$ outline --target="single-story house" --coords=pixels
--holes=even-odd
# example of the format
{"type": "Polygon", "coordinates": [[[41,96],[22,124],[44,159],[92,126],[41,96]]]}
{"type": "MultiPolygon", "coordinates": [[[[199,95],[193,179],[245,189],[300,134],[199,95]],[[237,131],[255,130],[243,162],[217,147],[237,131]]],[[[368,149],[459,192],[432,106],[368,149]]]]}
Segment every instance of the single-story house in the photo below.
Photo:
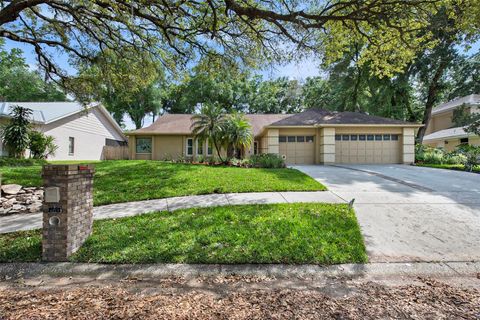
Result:
{"type": "Polygon", "coordinates": [[[449,152],[454,151],[459,144],[470,144],[476,146],[480,146],[480,136],[465,131],[463,127],[456,126],[453,122],[453,115],[454,111],[462,106],[466,106],[466,112],[473,113],[480,113],[480,94],[473,94],[463,97],[457,98],[437,106],[432,111],[432,115],[431,119],[427,125],[426,133],[422,143],[428,146],[443,148],[449,152]]]}
{"type": "MultiPolygon", "coordinates": [[[[87,106],[77,102],[0,102],[0,126],[6,124],[9,120],[12,108],[18,105],[32,110],[33,112],[31,121],[35,129],[53,137],[58,148],[55,155],[49,157],[49,160],[99,160],[103,159],[103,146],[119,146],[127,144],[127,139],[120,127],[105,108],[100,103],[93,103],[87,106]]],[[[7,156],[8,154],[0,140],[0,155],[7,156]]]]}
{"type": "MultiPolygon", "coordinates": [[[[287,164],[322,164],[345,163],[414,163],[415,130],[422,125],[387,118],[352,112],[337,112],[318,109],[311,109],[295,114],[247,114],[246,116],[253,128],[254,142],[246,157],[252,154],[268,153],[277,154],[283,157],[287,164]]],[[[160,117],[150,126],[128,133],[130,159],[149,159],[158,160],[215,156],[215,150],[206,142],[201,144],[192,136],[192,114],[167,114],[160,117]]]]}

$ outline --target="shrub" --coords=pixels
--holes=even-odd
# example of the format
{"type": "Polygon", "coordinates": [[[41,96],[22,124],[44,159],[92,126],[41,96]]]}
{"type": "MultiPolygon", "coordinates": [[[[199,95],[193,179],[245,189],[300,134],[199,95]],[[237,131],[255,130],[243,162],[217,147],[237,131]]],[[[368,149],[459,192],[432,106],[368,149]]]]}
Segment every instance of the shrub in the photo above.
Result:
{"type": "Polygon", "coordinates": [[[465,170],[472,172],[475,166],[480,165],[480,146],[474,146],[466,144],[465,145],[461,145],[457,147],[457,152],[465,156],[466,160],[465,161],[465,170]]]}
{"type": "Polygon", "coordinates": [[[232,166],[241,167],[247,167],[245,168],[251,167],[251,160],[249,159],[242,159],[232,158],[231,160],[230,158],[230,163],[232,166]]]}
{"type": "Polygon", "coordinates": [[[32,130],[29,134],[29,140],[30,138],[29,147],[30,151],[33,158],[38,159],[45,159],[49,156],[54,154],[58,147],[54,142],[54,137],[45,135],[41,132],[32,130]]]}
{"type": "Polygon", "coordinates": [[[454,152],[446,153],[444,156],[443,163],[446,164],[465,164],[467,160],[467,157],[463,154],[462,154],[455,151],[454,152]]]}
{"type": "Polygon", "coordinates": [[[205,156],[201,155],[197,156],[197,159],[196,159],[198,163],[205,163],[206,161],[206,160],[205,156]]]}
{"type": "Polygon", "coordinates": [[[435,164],[442,164],[444,159],[445,153],[443,150],[444,149],[427,147],[422,145],[417,145],[416,148],[415,158],[416,162],[422,163],[435,164]]]}
{"type": "Polygon", "coordinates": [[[436,164],[443,164],[444,154],[443,150],[439,149],[434,149],[427,152],[424,155],[424,161],[425,163],[436,164]]]}
{"type": "Polygon", "coordinates": [[[466,160],[466,156],[463,154],[456,151],[448,153],[444,149],[440,148],[434,148],[421,145],[417,145],[416,148],[415,158],[416,162],[430,164],[464,164],[466,160]]]}
{"type": "Polygon", "coordinates": [[[251,156],[250,161],[251,165],[255,167],[268,168],[281,168],[285,167],[285,163],[283,159],[278,155],[274,154],[261,154],[259,155],[255,155],[251,156]]]}
{"type": "Polygon", "coordinates": [[[165,161],[173,161],[173,158],[171,154],[167,153],[166,152],[163,156],[162,160],[165,161]]]}
{"type": "Polygon", "coordinates": [[[215,165],[217,162],[217,158],[213,156],[208,157],[206,159],[206,163],[208,163],[210,165],[215,165]]]}
{"type": "Polygon", "coordinates": [[[18,106],[14,106],[10,114],[12,116],[7,125],[2,128],[0,134],[4,144],[9,153],[10,156],[17,158],[23,158],[25,151],[29,146],[30,139],[29,134],[31,129],[30,118],[32,114],[32,110],[18,106]]]}

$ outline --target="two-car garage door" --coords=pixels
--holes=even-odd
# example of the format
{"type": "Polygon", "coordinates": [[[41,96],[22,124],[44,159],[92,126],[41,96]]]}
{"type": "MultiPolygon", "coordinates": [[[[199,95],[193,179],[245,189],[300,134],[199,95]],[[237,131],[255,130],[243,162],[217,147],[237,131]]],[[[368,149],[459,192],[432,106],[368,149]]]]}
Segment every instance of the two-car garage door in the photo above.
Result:
{"type": "Polygon", "coordinates": [[[382,133],[368,134],[346,133],[344,134],[335,134],[335,157],[336,163],[401,163],[401,149],[400,134],[388,134],[382,133]]]}

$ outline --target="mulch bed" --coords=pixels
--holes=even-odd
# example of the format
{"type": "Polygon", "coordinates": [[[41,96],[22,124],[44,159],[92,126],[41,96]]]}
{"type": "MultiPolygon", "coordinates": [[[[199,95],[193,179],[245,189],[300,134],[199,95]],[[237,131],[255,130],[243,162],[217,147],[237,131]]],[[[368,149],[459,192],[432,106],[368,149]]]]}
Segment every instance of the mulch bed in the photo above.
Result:
{"type": "Polygon", "coordinates": [[[343,319],[376,319],[380,318],[421,319],[480,319],[480,291],[455,287],[432,280],[422,279],[423,285],[408,285],[391,287],[370,283],[359,285],[354,294],[344,297],[333,297],[317,291],[283,290],[250,290],[228,293],[220,298],[210,293],[191,291],[184,293],[174,293],[147,295],[129,292],[119,287],[70,289],[64,290],[40,290],[30,291],[16,290],[0,291],[0,319],[225,319],[320,319],[324,318],[343,319]]]}

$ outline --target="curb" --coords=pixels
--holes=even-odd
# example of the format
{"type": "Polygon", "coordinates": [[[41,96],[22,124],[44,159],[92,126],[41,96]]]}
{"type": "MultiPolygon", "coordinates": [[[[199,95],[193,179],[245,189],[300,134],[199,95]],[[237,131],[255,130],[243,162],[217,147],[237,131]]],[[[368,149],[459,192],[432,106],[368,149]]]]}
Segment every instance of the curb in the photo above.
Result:
{"type": "Polygon", "coordinates": [[[175,276],[190,278],[206,276],[250,275],[281,278],[312,278],[310,279],[345,277],[353,279],[357,278],[398,276],[407,277],[419,276],[434,277],[478,277],[480,273],[480,262],[432,262],[345,264],[328,266],[310,265],[294,265],[272,264],[259,265],[251,264],[232,265],[216,264],[122,264],[118,265],[62,262],[64,263],[6,263],[0,264],[0,279],[11,280],[41,276],[60,277],[77,277],[84,276],[99,279],[121,279],[129,277],[148,278],[165,278],[175,276]]]}

